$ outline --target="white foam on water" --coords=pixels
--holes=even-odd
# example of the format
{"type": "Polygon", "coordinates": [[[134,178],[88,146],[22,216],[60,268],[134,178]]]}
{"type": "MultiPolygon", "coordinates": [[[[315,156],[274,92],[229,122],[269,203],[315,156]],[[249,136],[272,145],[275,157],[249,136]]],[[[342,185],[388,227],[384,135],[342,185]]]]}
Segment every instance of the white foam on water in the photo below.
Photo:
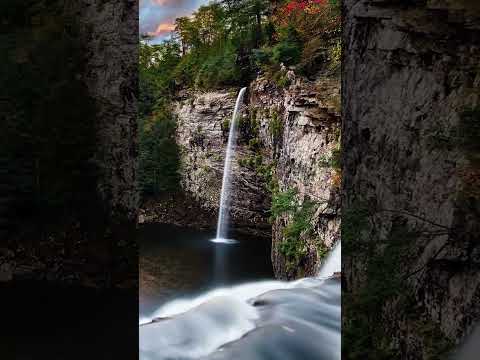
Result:
{"type": "Polygon", "coordinates": [[[237,244],[238,242],[238,241],[234,239],[219,238],[216,238],[209,240],[214,243],[225,244],[229,244],[229,245],[233,244],[237,244]]]}
{"type": "Polygon", "coordinates": [[[161,320],[152,324],[141,326],[139,339],[141,359],[173,359],[198,358],[209,354],[224,344],[238,339],[248,332],[255,328],[255,321],[258,317],[256,309],[252,306],[241,300],[230,297],[216,297],[205,302],[194,309],[180,314],[171,319],[161,320]]]}

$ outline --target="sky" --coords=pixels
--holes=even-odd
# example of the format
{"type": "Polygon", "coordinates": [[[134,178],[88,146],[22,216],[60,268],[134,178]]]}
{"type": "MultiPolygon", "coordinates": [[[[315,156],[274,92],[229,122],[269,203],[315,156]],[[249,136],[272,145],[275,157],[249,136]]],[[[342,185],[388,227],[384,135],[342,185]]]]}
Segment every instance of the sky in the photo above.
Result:
{"type": "Polygon", "coordinates": [[[153,36],[152,43],[158,43],[170,37],[171,32],[174,28],[174,22],[176,18],[183,16],[189,16],[202,5],[208,4],[210,0],[140,0],[140,33],[143,34],[147,33],[153,36]]]}

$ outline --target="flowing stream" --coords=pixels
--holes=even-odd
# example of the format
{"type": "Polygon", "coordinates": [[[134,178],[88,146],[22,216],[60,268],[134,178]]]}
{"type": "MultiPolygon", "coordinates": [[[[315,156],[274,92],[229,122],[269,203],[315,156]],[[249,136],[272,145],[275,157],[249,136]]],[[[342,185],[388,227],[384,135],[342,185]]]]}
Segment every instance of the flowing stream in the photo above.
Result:
{"type": "Polygon", "coordinates": [[[340,359],[341,311],[341,291],[340,280],[335,277],[321,275],[327,271],[340,272],[341,245],[338,244],[326,261],[316,278],[307,278],[292,282],[272,281],[259,281],[227,287],[217,288],[195,297],[171,301],[162,306],[149,318],[143,318],[140,327],[140,359],[145,360],[197,359],[252,360],[324,360],[333,360],[340,359]]]}
{"type": "Polygon", "coordinates": [[[216,236],[213,240],[214,242],[225,243],[232,243],[236,241],[229,239],[228,231],[230,199],[231,175],[231,163],[235,153],[236,142],[237,138],[238,118],[243,101],[244,95],[246,91],[246,88],[242,88],[239,93],[236,102],[232,119],[230,125],[227,148],[224,163],[224,167],[221,192],[216,236]]]}

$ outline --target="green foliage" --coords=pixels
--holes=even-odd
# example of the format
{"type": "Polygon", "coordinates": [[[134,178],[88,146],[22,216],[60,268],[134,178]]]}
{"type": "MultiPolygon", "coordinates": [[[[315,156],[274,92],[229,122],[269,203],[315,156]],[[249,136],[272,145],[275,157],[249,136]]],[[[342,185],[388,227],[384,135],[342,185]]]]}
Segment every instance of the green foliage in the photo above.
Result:
{"type": "Polygon", "coordinates": [[[255,63],[258,67],[262,68],[267,65],[271,65],[272,51],[271,47],[263,47],[265,48],[258,49],[254,49],[253,52],[253,59],[255,63]]]}
{"type": "MultiPolygon", "coordinates": [[[[172,91],[177,87],[193,87],[208,89],[224,86],[240,86],[250,79],[258,67],[265,69],[275,67],[282,63],[286,65],[295,65],[301,60],[305,42],[319,37],[306,32],[301,22],[285,20],[285,15],[276,14],[274,8],[267,0],[225,0],[200,7],[191,17],[181,17],[175,20],[175,40],[167,41],[159,45],[150,45],[142,40],[140,59],[141,75],[144,79],[140,89],[147,83],[154,82],[154,88],[172,91]],[[152,75],[151,67],[157,69],[153,80],[145,75],[152,75]],[[148,74],[141,72],[148,68],[148,74]]],[[[330,34],[329,19],[337,16],[337,5],[332,3],[328,7],[327,15],[318,17],[321,22],[314,28],[317,33],[323,28],[330,34]]],[[[158,97],[151,90],[151,86],[147,86],[146,91],[142,91],[143,95],[141,103],[149,104],[158,97]]],[[[271,71],[280,87],[288,86],[288,78],[277,70],[271,71]]]]}
{"type": "Polygon", "coordinates": [[[250,150],[254,152],[258,152],[260,150],[261,144],[260,140],[256,137],[251,139],[250,138],[248,145],[250,150]]]}
{"type": "Polygon", "coordinates": [[[203,63],[200,67],[196,75],[195,86],[197,88],[209,89],[221,86],[233,86],[240,83],[241,77],[241,72],[236,62],[237,58],[236,49],[231,45],[221,49],[206,57],[203,63]]]}
{"type": "Polygon", "coordinates": [[[319,161],[319,166],[322,167],[332,168],[337,169],[341,169],[342,166],[341,161],[341,151],[340,147],[337,147],[332,150],[331,156],[328,157],[326,156],[321,157],[319,161]]]}
{"type": "Polygon", "coordinates": [[[260,128],[260,124],[257,118],[258,108],[249,108],[249,117],[239,117],[239,130],[241,134],[241,139],[248,143],[251,139],[256,139],[256,141],[260,146],[260,142],[258,138],[260,128]]]}
{"type": "Polygon", "coordinates": [[[307,252],[306,246],[303,237],[310,236],[313,229],[312,223],[312,219],[315,209],[315,203],[307,199],[304,202],[301,207],[296,208],[290,221],[287,226],[283,230],[283,239],[279,247],[280,253],[285,257],[286,263],[286,268],[288,272],[296,270],[304,257],[306,256],[307,252]]]}
{"type": "Polygon", "coordinates": [[[329,69],[333,71],[335,71],[339,69],[341,65],[342,49],[342,48],[340,40],[339,40],[329,47],[328,51],[330,60],[329,69]]]}
{"type": "Polygon", "coordinates": [[[168,191],[173,191],[177,189],[179,181],[179,150],[174,138],[175,134],[175,123],[168,108],[162,108],[149,117],[140,121],[140,143],[139,170],[138,172],[140,187],[144,194],[157,194],[168,191]]]}
{"type": "Polygon", "coordinates": [[[283,133],[283,124],[282,120],[277,111],[274,110],[271,115],[269,123],[269,128],[268,128],[270,136],[271,136],[274,141],[274,142],[278,142],[280,140],[283,133]]]}
{"type": "Polygon", "coordinates": [[[176,68],[181,60],[180,55],[180,49],[177,43],[170,41],[165,42],[160,45],[151,45],[141,40],[139,48],[139,99],[138,103],[139,109],[139,116],[144,117],[150,115],[155,109],[158,102],[162,104],[175,92],[175,79],[173,75],[176,68]]]}
{"type": "Polygon", "coordinates": [[[222,131],[227,132],[229,131],[230,127],[230,120],[231,119],[227,118],[225,119],[224,119],[221,125],[222,131]]]}
{"type": "MultiPolygon", "coordinates": [[[[287,226],[283,230],[283,237],[282,241],[279,245],[279,251],[285,258],[287,271],[290,272],[295,270],[305,256],[307,249],[303,237],[309,237],[313,229],[312,222],[312,218],[317,206],[315,202],[307,199],[300,205],[297,199],[298,190],[294,189],[289,189],[283,193],[277,191],[272,194],[271,217],[272,220],[279,218],[277,217],[288,215],[290,219],[287,226]]],[[[320,255],[324,255],[327,251],[319,243],[320,255]]]]}
{"type": "Polygon", "coordinates": [[[273,47],[266,46],[260,49],[254,50],[253,55],[254,62],[262,69],[268,71],[275,73],[279,72],[278,66],[283,63],[285,65],[293,65],[298,63],[302,54],[302,43],[294,27],[289,25],[287,28],[280,28],[278,34],[279,40],[273,47]]]}
{"type": "Polygon", "coordinates": [[[298,192],[296,189],[289,189],[286,191],[273,194],[272,199],[271,210],[270,210],[272,218],[275,219],[282,215],[286,213],[290,214],[297,210],[296,196],[298,192]]]}
{"type": "Polygon", "coordinates": [[[264,179],[266,183],[267,187],[267,190],[272,194],[277,194],[279,191],[279,186],[278,179],[276,176],[276,162],[271,163],[266,165],[262,165],[262,166],[258,171],[264,179]]]}
{"type": "Polygon", "coordinates": [[[174,76],[178,83],[184,86],[193,86],[203,89],[209,89],[221,86],[234,86],[243,84],[252,72],[252,63],[249,58],[253,49],[259,47],[263,38],[263,25],[262,20],[268,9],[268,2],[261,0],[242,0],[238,1],[227,1],[201,6],[190,18],[184,17],[176,19],[176,35],[182,51],[182,59],[174,72],[174,76]]]}
{"type": "Polygon", "coordinates": [[[321,241],[318,241],[317,244],[317,254],[319,259],[322,259],[326,257],[329,251],[328,247],[321,241]]]}
{"type": "Polygon", "coordinates": [[[285,88],[289,86],[291,82],[287,75],[287,71],[285,70],[278,70],[273,74],[272,79],[279,88],[285,88]]]}
{"type": "Polygon", "coordinates": [[[279,37],[280,41],[272,48],[272,59],[274,63],[278,64],[282,63],[285,65],[293,65],[298,63],[301,57],[303,44],[297,31],[294,26],[290,25],[285,28],[279,29],[279,37]]]}
{"type": "Polygon", "coordinates": [[[286,65],[292,65],[298,63],[300,59],[302,49],[300,45],[296,43],[290,42],[282,42],[272,47],[272,59],[274,62],[279,64],[282,63],[286,65]]]}

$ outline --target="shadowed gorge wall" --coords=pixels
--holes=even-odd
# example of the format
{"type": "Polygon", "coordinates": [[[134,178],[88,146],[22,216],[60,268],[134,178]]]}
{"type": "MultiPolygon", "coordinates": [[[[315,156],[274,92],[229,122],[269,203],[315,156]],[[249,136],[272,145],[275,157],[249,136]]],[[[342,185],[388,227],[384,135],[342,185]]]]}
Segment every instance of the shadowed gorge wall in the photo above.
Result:
{"type": "Polygon", "coordinates": [[[137,256],[134,236],[137,209],[136,174],[136,103],[138,50],[138,5],[137,1],[125,1],[120,4],[114,1],[31,1],[2,1],[2,53],[6,54],[1,76],[1,102],[2,106],[0,200],[0,273],[2,280],[43,279],[101,287],[127,282],[134,285],[137,275],[137,256]]]}
{"type": "Polygon", "coordinates": [[[480,59],[480,20],[478,3],[474,1],[392,1],[344,0],[344,60],[342,77],[343,124],[343,189],[342,209],[343,275],[343,353],[346,359],[369,358],[410,359],[441,359],[472,330],[480,315],[480,282],[478,275],[480,269],[479,222],[479,164],[478,160],[480,59]]]}

